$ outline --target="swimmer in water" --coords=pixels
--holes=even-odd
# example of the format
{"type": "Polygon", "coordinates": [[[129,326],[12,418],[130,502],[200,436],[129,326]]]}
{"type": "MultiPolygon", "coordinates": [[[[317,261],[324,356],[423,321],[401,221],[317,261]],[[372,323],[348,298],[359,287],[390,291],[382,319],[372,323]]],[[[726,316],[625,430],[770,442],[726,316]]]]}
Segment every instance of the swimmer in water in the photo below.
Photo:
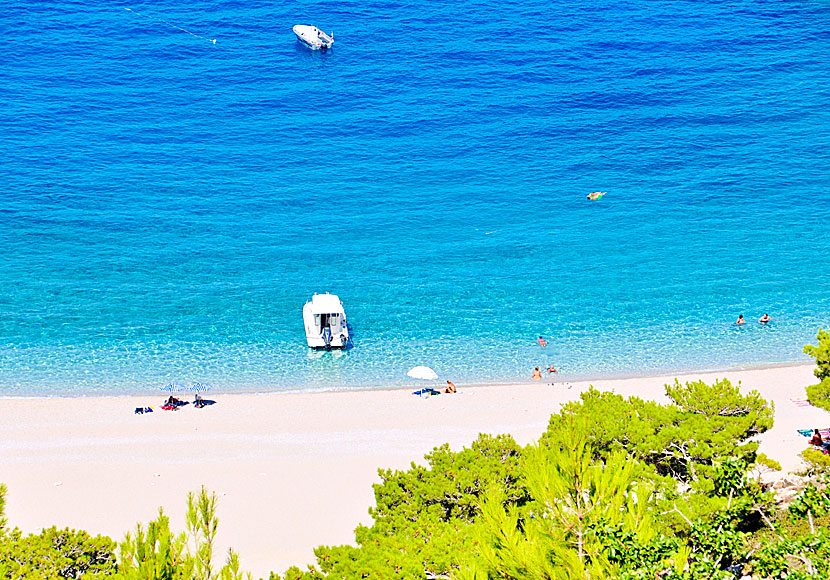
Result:
{"type": "Polygon", "coordinates": [[[541,335],[537,340],[537,342],[540,346],[545,347],[547,346],[547,342],[541,335]]]}
{"type": "Polygon", "coordinates": [[[592,192],[587,195],[588,200],[598,200],[608,192],[592,192]]]}
{"type": "Polygon", "coordinates": [[[746,323],[742,314],[741,313],[735,323],[737,325],[742,325],[746,323]]]}
{"type": "Polygon", "coordinates": [[[542,375],[540,370],[538,366],[537,366],[533,372],[532,375],[532,379],[535,380],[541,380],[542,375]]]}
{"type": "Polygon", "coordinates": [[[768,314],[765,313],[758,321],[759,323],[764,324],[768,323],[771,319],[768,315],[768,314]]]}

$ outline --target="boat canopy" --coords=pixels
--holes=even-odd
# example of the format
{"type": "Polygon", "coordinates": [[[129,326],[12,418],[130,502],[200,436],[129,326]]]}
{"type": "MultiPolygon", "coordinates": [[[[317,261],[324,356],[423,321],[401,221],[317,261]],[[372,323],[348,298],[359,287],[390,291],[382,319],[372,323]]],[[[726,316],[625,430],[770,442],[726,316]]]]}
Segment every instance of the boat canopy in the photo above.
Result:
{"type": "Polygon", "coordinates": [[[341,302],[337,296],[329,294],[315,294],[312,299],[311,310],[312,314],[319,314],[342,313],[343,309],[341,302]]]}

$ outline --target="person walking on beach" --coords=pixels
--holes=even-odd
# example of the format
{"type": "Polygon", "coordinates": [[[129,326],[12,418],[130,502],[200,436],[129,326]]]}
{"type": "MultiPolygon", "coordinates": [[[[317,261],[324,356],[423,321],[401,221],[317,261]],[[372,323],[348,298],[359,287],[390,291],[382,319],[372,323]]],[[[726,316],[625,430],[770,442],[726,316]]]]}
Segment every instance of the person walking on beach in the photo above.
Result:
{"type": "Polygon", "coordinates": [[[758,321],[759,323],[764,324],[768,323],[771,319],[766,312],[758,321]]]}
{"type": "Polygon", "coordinates": [[[734,323],[737,325],[742,325],[746,323],[742,314],[740,314],[736,322],[734,323]]]}

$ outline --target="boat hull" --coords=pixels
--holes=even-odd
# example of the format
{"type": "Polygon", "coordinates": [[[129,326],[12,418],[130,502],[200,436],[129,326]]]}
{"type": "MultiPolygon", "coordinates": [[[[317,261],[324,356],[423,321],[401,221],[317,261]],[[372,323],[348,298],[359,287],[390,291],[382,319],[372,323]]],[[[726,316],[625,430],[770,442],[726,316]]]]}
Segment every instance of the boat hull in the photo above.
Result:
{"type": "Polygon", "coordinates": [[[312,301],[307,302],[303,308],[303,318],[307,343],[310,348],[317,349],[344,349],[348,347],[349,339],[349,331],[344,310],[338,298],[327,294],[325,295],[316,295],[312,301]]]}
{"type": "Polygon", "coordinates": [[[314,26],[304,25],[295,25],[292,29],[298,40],[312,50],[325,50],[332,47],[334,43],[333,37],[314,26]]]}

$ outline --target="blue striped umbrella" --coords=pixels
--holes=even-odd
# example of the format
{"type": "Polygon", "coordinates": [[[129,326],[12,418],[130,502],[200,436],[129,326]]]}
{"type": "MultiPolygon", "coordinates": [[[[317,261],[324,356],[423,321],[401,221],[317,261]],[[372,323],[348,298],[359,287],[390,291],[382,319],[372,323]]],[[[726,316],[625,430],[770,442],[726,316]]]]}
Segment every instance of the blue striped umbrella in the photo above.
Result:
{"type": "Polygon", "coordinates": [[[175,392],[179,392],[187,390],[187,388],[185,385],[177,383],[168,383],[168,384],[160,388],[161,391],[173,393],[175,392]]]}
{"type": "Polygon", "coordinates": [[[209,391],[212,387],[208,383],[197,382],[192,384],[189,388],[189,390],[198,393],[203,393],[209,391]]]}

